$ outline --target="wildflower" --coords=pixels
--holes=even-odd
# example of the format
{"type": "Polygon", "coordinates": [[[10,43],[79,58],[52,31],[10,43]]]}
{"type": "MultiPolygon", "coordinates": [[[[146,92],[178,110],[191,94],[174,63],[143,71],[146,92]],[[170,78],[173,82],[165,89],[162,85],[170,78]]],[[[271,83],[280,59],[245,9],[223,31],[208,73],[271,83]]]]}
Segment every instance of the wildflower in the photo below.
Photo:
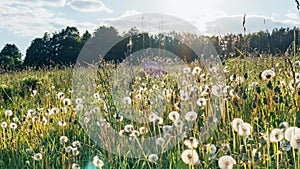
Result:
{"type": "Polygon", "coordinates": [[[199,98],[196,103],[198,106],[203,107],[201,106],[206,106],[206,99],[204,98],[199,98]]]}
{"type": "Polygon", "coordinates": [[[213,144],[208,144],[204,147],[206,147],[206,153],[209,153],[211,155],[215,154],[217,151],[217,149],[215,145],[213,144]]]}
{"type": "Polygon", "coordinates": [[[60,142],[63,143],[64,143],[68,142],[68,138],[65,136],[61,136],[60,138],[60,142]]]}
{"type": "Polygon", "coordinates": [[[222,86],[220,85],[213,85],[211,91],[212,89],[212,94],[216,96],[222,96],[223,92],[222,86]]]}
{"type": "Polygon", "coordinates": [[[252,152],[252,156],[253,154],[254,158],[256,158],[260,160],[262,159],[261,152],[257,150],[259,149],[253,149],[252,152]]]}
{"type": "Polygon", "coordinates": [[[158,155],[156,154],[150,154],[148,157],[148,161],[152,163],[155,163],[158,159],[158,155]]]}
{"type": "Polygon", "coordinates": [[[243,77],[238,76],[237,78],[236,76],[235,82],[237,85],[242,84],[244,81],[243,77]]]}
{"type": "Polygon", "coordinates": [[[119,132],[119,136],[124,136],[125,134],[125,130],[120,130],[119,132]]]}
{"type": "Polygon", "coordinates": [[[102,168],[104,166],[104,162],[100,159],[99,160],[98,156],[94,156],[93,160],[93,164],[97,167],[102,168]]]}
{"type": "Polygon", "coordinates": [[[81,105],[83,101],[81,98],[76,98],[75,101],[76,105],[81,105]]]}
{"type": "Polygon", "coordinates": [[[232,166],[236,164],[236,160],[234,159],[230,156],[224,155],[226,156],[223,156],[219,159],[218,164],[221,169],[231,169],[234,167],[232,166]]]}
{"type": "Polygon", "coordinates": [[[81,143],[78,141],[74,141],[73,143],[72,141],[72,146],[75,147],[81,147],[81,143]]]}
{"type": "Polygon", "coordinates": [[[283,132],[279,129],[276,128],[272,130],[270,136],[270,141],[273,142],[278,142],[282,140],[284,136],[283,137],[283,132]]]}
{"type": "Polygon", "coordinates": [[[100,94],[97,92],[98,93],[94,93],[94,97],[95,99],[99,99],[100,98],[100,94]]]}
{"type": "Polygon", "coordinates": [[[199,158],[198,153],[194,150],[186,149],[188,150],[185,150],[183,151],[181,156],[184,163],[189,164],[197,164],[199,162],[199,158]]]}
{"type": "Polygon", "coordinates": [[[300,129],[296,127],[290,127],[286,129],[285,134],[285,139],[288,141],[290,141],[293,135],[294,135],[299,132],[300,132],[300,129]]]}
{"type": "Polygon", "coordinates": [[[188,93],[188,92],[181,90],[180,92],[180,96],[181,100],[188,100],[188,96],[189,98],[188,93]]]}
{"type": "Polygon", "coordinates": [[[37,92],[37,90],[33,90],[31,95],[32,97],[36,96],[37,92]]]}
{"type": "Polygon", "coordinates": [[[188,121],[195,121],[197,118],[197,113],[192,111],[188,112],[187,112],[185,116],[185,119],[188,121]]]}
{"type": "Polygon", "coordinates": [[[100,112],[100,108],[97,106],[95,106],[92,110],[93,113],[97,113],[100,112]]]}
{"type": "Polygon", "coordinates": [[[40,153],[36,153],[38,154],[33,155],[33,159],[36,161],[38,161],[42,160],[42,154],[40,153]]]}
{"type": "Polygon", "coordinates": [[[135,136],[139,136],[140,134],[138,130],[133,130],[131,134],[133,134],[135,136]]]}
{"type": "Polygon", "coordinates": [[[55,107],[54,106],[51,110],[51,114],[57,114],[59,112],[59,108],[55,107]]]}
{"type": "Polygon", "coordinates": [[[176,127],[181,129],[183,126],[184,125],[182,121],[180,120],[176,120],[174,123],[175,127],[176,127]]]}
{"type": "Polygon", "coordinates": [[[190,139],[184,141],[184,146],[185,144],[188,148],[192,149],[193,148],[197,148],[199,143],[196,138],[192,137],[188,138],[190,139]]]}
{"type": "Polygon", "coordinates": [[[19,120],[19,118],[18,117],[14,117],[12,120],[15,122],[18,122],[19,120]]]}
{"type": "Polygon", "coordinates": [[[64,121],[59,121],[58,124],[60,126],[64,127],[68,124],[64,121]]]}
{"type": "Polygon", "coordinates": [[[67,146],[65,149],[66,153],[70,153],[72,151],[73,147],[71,146],[67,146]]]}
{"type": "Polygon", "coordinates": [[[156,139],[156,144],[162,146],[165,144],[165,139],[161,137],[156,139]]]}
{"type": "Polygon", "coordinates": [[[80,152],[77,147],[76,148],[72,148],[72,155],[76,156],[79,155],[80,152]]]}
{"type": "Polygon", "coordinates": [[[186,67],[184,68],[183,69],[183,73],[187,74],[191,72],[191,68],[190,67],[186,67]]]}
{"type": "Polygon", "coordinates": [[[173,130],[173,126],[168,125],[164,125],[166,126],[163,126],[163,132],[166,133],[171,133],[173,130]]]}
{"type": "Polygon", "coordinates": [[[275,76],[275,72],[273,70],[269,69],[264,71],[261,73],[262,80],[263,79],[264,80],[268,80],[275,76]]]}
{"type": "Polygon", "coordinates": [[[296,134],[291,137],[290,143],[292,148],[296,149],[300,149],[300,134],[299,130],[296,134]]]}
{"type": "Polygon", "coordinates": [[[62,99],[66,96],[65,95],[63,92],[59,92],[57,95],[57,98],[61,100],[62,99]]]}
{"type": "Polygon", "coordinates": [[[238,134],[242,136],[249,136],[251,133],[253,129],[252,126],[248,123],[243,123],[240,125],[239,126],[238,134]]]}
{"type": "Polygon", "coordinates": [[[155,122],[155,121],[158,117],[155,113],[151,113],[153,114],[150,114],[149,119],[150,122],[155,122]]]}
{"type": "Polygon", "coordinates": [[[6,128],[8,124],[6,123],[8,122],[2,122],[1,125],[2,128],[6,128]]]}
{"type": "Polygon", "coordinates": [[[63,98],[63,102],[65,106],[67,106],[71,105],[71,100],[69,98],[65,98],[64,100],[63,98]]]}
{"type": "Polygon", "coordinates": [[[131,103],[131,98],[129,97],[124,97],[123,100],[123,104],[125,104],[130,105],[131,103]]]}
{"type": "Polygon", "coordinates": [[[286,122],[281,122],[279,125],[279,129],[284,130],[288,128],[289,126],[290,125],[286,122]]]}
{"type": "Polygon", "coordinates": [[[174,121],[178,120],[180,116],[178,112],[176,111],[171,111],[168,116],[170,120],[174,122],[174,121]]]}
{"type": "Polygon", "coordinates": [[[77,104],[75,108],[77,110],[83,110],[83,104],[77,104]]]}
{"type": "Polygon", "coordinates": [[[72,169],[80,169],[80,168],[79,164],[73,163],[72,165],[72,169]]]}
{"type": "Polygon", "coordinates": [[[10,126],[11,129],[15,130],[17,128],[17,124],[15,123],[11,123],[10,126]]]}
{"type": "Polygon", "coordinates": [[[139,130],[140,134],[144,134],[148,133],[148,129],[145,127],[140,127],[139,130]]]}
{"type": "Polygon", "coordinates": [[[5,116],[8,117],[12,116],[13,114],[12,110],[6,110],[5,112],[5,116]]]}
{"type": "Polygon", "coordinates": [[[192,73],[193,75],[197,75],[200,74],[200,73],[202,69],[199,67],[197,66],[193,68],[192,73]]]}
{"type": "Polygon", "coordinates": [[[243,120],[239,118],[235,118],[231,123],[231,125],[234,131],[237,132],[239,131],[239,126],[245,122],[243,120]]]}
{"type": "Polygon", "coordinates": [[[163,118],[161,117],[157,117],[154,122],[154,123],[158,123],[159,125],[163,124],[163,118]]]}
{"type": "Polygon", "coordinates": [[[133,125],[127,124],[129,125],[125,125],[124,130],[125,132],[129,133],[133,131],[134,129],[133,125]]]}
{"type": "Polygon", "coordinates": [[[120,122],[123,121],[123,116],[117,113],[112,116],[116,119],[116,121],[120,122]]]}
{"type": "Polygon", "coordinates": [[[163,137],[167,140],[171,139],[172,137],[173,139],[173,135],[169,133],[164,133],[163,137]]]}
{"type": "Polygon", "coordinates": [[[62,114],[66,114],[68,110],[68,108],[66,107],[61,107],[60,111],[61,111],[62,114]]]}

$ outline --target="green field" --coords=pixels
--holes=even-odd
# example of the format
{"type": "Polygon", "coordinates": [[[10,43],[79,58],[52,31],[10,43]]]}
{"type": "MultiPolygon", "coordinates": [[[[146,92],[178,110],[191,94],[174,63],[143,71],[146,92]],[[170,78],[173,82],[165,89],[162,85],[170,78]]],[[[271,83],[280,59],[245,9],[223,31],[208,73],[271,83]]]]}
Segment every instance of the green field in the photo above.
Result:
{"type": "MultiPolygon", "coordinates": [[[[162,112],[155,116],[153,122],[136,123],[116,115],[120,110],[113,106],[109,76],[115,71],[114,66],[108,65],[98,71],[95,88],[98,95],[94,98],[75,98],[72,85],[73,75],[73,69],[69,67],[33,70],[23,70],[19,72],[4,73],[0,75],[0,168],[48,168],[87,168],[138,169],[145,168],[233,168],[300,168],[300,129],[291,127],[300,127],[300,98],[300,62],[294,58],[277,57],[279,58],[267,57],[263,58],[238,58],[225,61],[222,70],[226,79],[226,87],[222,91],[220,110],[221,114],[216,123],[217,127],[206,140],[202,141],[200,129],[203,123],[209,116],[212,104],[212,88],[209,84],[211,76],[203,74],[207,72],[203,70],[199,73],[186,72],[187,82],[197,82],[176,86],[171,74],[157,79],[144,72],[138,80],[134,81],[129,99],[129,105],[133,107],[133,113],[143,109],[147,116],[153,115],[151,106],[147,105],[143,99],[155,91],[169,91],[162,98],[165,102],[162,112]],[[172,136],[174,130],[180,130],[183,137],[174,146],[167,149],[163,153],[150,155],[145,151],[142,158],[134,158],[121,154],[114,154],[104,149],[91,139],[83,127],[97,122],[87,118],[83,124],[80,119],[87,113],[86,103],[98,108],[97,113],[106,119],[104,126],[111,127],[124,136],[128,136],[129,141],[146,138],[156,135],[161,137],[161,142],[157,142],[157,148],[163,150],[171,143],[167,140],[167,136],[172,136]],[[189,119],[177,104],[187,102],[198,108],[194,110],[196,119],[189,119]],[[182,126],[177,125],[177,115],[182,117],[182,126]],[[184,100],[184,94],[180,94],[180,90],[188,93],[188,99],[184,100]],[[128,125],[132,125],[133,129],[127,132],[128,125]],[[196,89],[196,94],[189,98],[191,93],[196,89]],[[170,112],[176,115],[168,117],[170,112]],[[203,102],[197,102],[200,97],[203,102]],[[170,131],[166,131],[168,127],[170,131]]],[[[202,65],[190,64],[191,71],[198,66],[203,69],[202,65]]],[[[105,129],[99,129],[99,134],[105,134],[105,129]]],[[[143,152],[143,148],[131,151],[143,152]]],[[[119,144],[121,149],[126,145],[119,144]]]]}

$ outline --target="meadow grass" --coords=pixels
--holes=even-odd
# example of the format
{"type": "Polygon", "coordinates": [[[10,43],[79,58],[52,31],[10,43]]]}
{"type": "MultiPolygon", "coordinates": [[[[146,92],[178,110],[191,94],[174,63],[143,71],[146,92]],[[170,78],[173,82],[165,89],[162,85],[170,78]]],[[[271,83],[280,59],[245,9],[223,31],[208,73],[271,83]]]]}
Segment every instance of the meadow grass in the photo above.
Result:
{"type": "MultiPolygon", "coordinates": [[[[0,168],[110,168],[114,169],[137,168],[267,168],[300,168],[299,130],[296,128],[287,132],[288,127],[299,127],[299,91],[300,85],[299,62],[295,59],[283,57],[279,58],[264,57],[266,58],[238,58],[229,60],[224,63],[222,70],[226,79],[226,86],[222,91],[221,115],[216,123],[217,127],[206,140],[202,140],[201,129],[204,121],[208,120],[212,104],[212,87],[209,82],[210,77],[204,71],[193,74],[193,70],[198,66],[202,69],[204,65],[190,65],[191,69],[181,75],[186,78],[185,84],[177,85],[169,74],[162,79],[153,78],[145,72],[139,78],[135,78],[128,94],[128,98],[119,98],[127,103],[121,108],[114,105],[110,87],[112,83],[109,78],[115,71],[114,65],[107,65],[98,71],[96,82],[94,98],[74,98],[72,88],[73,68],[59,68],[32,70],[1,74],[0,79],[0,139],[0,168]],[[159,136],[161,142],[157,142],[155,150],[163,152],[151,154],[142,148],[136,147],[128,152],[128,156],[121,154],[114,154],[109,151],[110,146],[116,144],[112,138],[111,145],[103,145],[106,149],[100,146],[87,133],[98,133],[105,136],[107,128],[114,128],[121,136],[129,136],[125,139],[128,143],[136,141],[141,145],[137,138],[144,139],[153,136],[159,136]],[[159,113],[152,112],[154,104],[142,99],[150,97],[150,92],[160,91],[165,104],[159,113]],[[143,123],[135,123],[118,113],[129,109],[133,112],[143,112],[150,121],[143,123]],[[196,113],[195,118],[193,113],[183,112],[178,104],[186,101],[190,102],[192,107],[198,107],[190,111],[196,113]],[[171,143],[168,138],[175,135],[181,135],[180,141],[176,140],[174,146],[168,147],[171,143]],[[143,158],[129,158],[134,151],[142,152],[143,158]],[[177,115],[182,116],[182,126],[179,125],[177,115]],[[86,104],[92,107],[93,111],[87,111],[86,104]],[[87,126],[99,126],[91,129],[87,126]],[[169,116],[172,111],[173,115],[169,116]]],[[[125,148],[124,142],[117,146],[125,148]]]]}

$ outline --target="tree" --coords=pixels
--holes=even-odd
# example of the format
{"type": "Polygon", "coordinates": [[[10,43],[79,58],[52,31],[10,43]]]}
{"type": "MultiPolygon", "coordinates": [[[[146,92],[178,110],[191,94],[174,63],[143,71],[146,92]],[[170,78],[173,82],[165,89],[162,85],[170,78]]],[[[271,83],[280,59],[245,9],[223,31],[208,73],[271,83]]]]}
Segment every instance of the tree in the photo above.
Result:
{"type": "Polygon", "coordinates": [[[70,27],[68,26],[67,28],[62,30],[61,32],[53,34],[52,38],[50,40],[51,48],[51,53],[50,51],[51,60],[55,62],[53,63],[64,65],[74,64],[75,63],[81,49],[80,39],[80,35],[78,29],[75,27],[70,27]]]}
{"type": "Polygon", "coordinates": [[[43,38],[37,38],[32,41],[30,46],[29,47],[26,51],[26,56],[24,61],[24,65],[27,66],[32,66],[41,67],[46,65],[50,65],[51,60],[50,59],[50,35],[47,33],[45,33],[43,38]]]}
{"type": "Polygon", "coordinates": [[[21,56],[22,58],[22,55],[19,50],[15,44],[6,44],[2,50],[1,49],[0,56],[0,61],[1,67],[5,69],[6,70],[13,70],[21,67],[22,63],[21,56]]]}
{"type": "Polygon", "coordinates": [[[86,31],[82,36],[80,42],[83,47],[84,45],[92,36],[87,30],[86,31]]]}

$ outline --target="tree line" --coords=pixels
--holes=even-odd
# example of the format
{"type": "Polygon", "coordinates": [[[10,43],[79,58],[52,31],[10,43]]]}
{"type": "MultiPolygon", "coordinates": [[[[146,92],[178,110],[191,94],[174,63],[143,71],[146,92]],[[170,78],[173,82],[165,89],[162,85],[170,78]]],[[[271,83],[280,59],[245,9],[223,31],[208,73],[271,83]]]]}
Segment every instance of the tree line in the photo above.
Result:
{"type": "MultiPolygon", "coordinates": [[[[6,44],[0,52],[0,68],[4,70],[9,70],[22,69],[28,67],[34,67],[38,68],[57,65],[74,65],[78,56],[84,45],[96,51],[87,51],[92,55],[100,50],[98,46],[100,42],[113,39],[119,42],[110,49],[106,54],[104,59],[110,61],[120,61],[125,58],[127,54],[151,47],[151,48],[164,49],[178,55],[188,55],[195,58],[195,53],[184,44],[194,42],[202,38],[208,39],[222,59],[226,59],[242,55],[256,57],[265,54],[271,54],[275,56],[283,53],[292,48],[294,40],[298,45],[298,36],[299,32],[297,28],[292,29],[288,28],[276,28],[269,32],[268,30],[251,33],[245,35],[241,34],[232,34],[208,36],[200,36],[192,34],[171,32],[166,35],[161,34],[151,35],[145,32],[142,32],[135,28],[133,28],[127,32],[120,33],[113,27],[102,26],[95,30],[92,34],[87,31],[81,36],[79,30],[75,27],[68,27],[52,34],[46,32],[43,37],[35,38],[31,43],[26,52],[24,61],[22,55],[15,44],[6,44]]],[[[204,48],[206,42],[201,42],[200,46],[204,48]]]]}

